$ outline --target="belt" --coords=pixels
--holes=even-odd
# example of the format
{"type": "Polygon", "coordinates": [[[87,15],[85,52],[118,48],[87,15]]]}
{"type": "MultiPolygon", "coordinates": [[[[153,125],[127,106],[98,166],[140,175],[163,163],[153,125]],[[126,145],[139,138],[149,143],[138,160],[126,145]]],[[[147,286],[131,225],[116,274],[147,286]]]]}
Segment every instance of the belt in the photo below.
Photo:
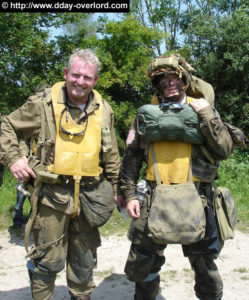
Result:
{"type": "MultiPolygon", "coordinates": [[[[80,183],[80,187],[90,187],[95,185],[100,182],[104,180],[104,175],[102,174],[99,175],[101,176],[83,177],[81,178],[80,183]]],[[[75,182],[73,176],[61,175],[60,176],[60,180],[61,184],[69,186],[74,186],[75,182]]]]}

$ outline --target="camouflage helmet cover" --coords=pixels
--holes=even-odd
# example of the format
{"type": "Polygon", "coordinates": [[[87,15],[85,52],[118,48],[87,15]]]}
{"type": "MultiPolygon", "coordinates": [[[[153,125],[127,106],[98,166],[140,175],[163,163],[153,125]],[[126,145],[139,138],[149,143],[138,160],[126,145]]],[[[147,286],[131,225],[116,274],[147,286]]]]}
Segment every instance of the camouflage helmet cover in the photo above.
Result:
{"type": "Polygon", "coordinates": [[[157,78],[161,77],[162,76],[166,77],[169,74],[176,74],[185,81],[186,86],[190,85],[191,77],[191,73],[194,69],[190,64],[186,62],[184,58],[179,54],[172,54],[170,55],[158,57],[152,60],[148,69],[148,75],[151,80],[153,86],[156,86],[157,82],[157,78]]]}

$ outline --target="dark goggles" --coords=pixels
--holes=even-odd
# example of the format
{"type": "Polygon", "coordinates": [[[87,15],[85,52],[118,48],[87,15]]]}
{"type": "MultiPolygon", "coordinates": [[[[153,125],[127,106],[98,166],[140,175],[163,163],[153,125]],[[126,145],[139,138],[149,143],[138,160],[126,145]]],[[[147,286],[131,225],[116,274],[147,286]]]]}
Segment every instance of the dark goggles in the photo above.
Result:
{"type": "Polygon", "coordinates": [[[183,108],[182,104],[178,103],[165,102],[167,103],[162,103],[159,105],[160,109],[164,110],[162,111],[168,111],[166,110],[172,109],[178,111],[182,110],[183,108]]]}
{"type": "Polygon", "coordinates": [[[87,128],[88,122],[88,116],[87,112],[85,112],[86,114],[86,121],[84,127],[80,132],[74,133],[71,132],[65,129],[62,125],[62,118],[64,113],[66,112],[66,122],[68,122],[68,118],[69,110],[67,105],[62,111],[61,113],[60,120],[60,124],[59,124],[61,131],[65,134],[73,136],[78,136],[84,134],[87,128]]]}

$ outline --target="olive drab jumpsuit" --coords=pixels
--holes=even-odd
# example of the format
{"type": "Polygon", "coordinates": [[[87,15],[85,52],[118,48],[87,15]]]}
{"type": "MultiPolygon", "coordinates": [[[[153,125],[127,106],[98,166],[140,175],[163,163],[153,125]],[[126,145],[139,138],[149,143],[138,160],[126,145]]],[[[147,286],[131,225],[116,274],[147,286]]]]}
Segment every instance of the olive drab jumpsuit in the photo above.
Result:
{"type": "Polygon", "coordinates": [[[67,281],[69,292],[73,298],[80,299],[88,298],[95,287],[93,279],[93,269],[96,264],[96,250],[101,242],[98,228],[90,226],[81,204],[87,190],[95,197],[106,199],[117,195],[120,161],[114,128],[114,118],[112,109],[106,101],[95,91],[90,94],[88,102],[84,111],[72,104],[68,103],[65,83],[58,83],[51,89],[47,89],[41,97],[34,97],[3,120],[1,142],[5,164],[9,166],[21,157],[18,146],[18,139],[34,136],[37,141],[37,156],[29,159],[30,165],[37,174],[37,179],[34,183],[34,191],[31,197],[33,218],[30,226],[33,232],[35,244],[30,250],[27,266],[31,276],[32,294],[35,299],[45,300],[52,298],[56,274],[62,270],[66,262],[67,274],[67,281]],[[77,157],[79,150],[79,143],[85,143],[84,134],[87,140],[88,147],[84,144],[85,153],[81,153],[82,161],[78,161],[77,168],[73,157],[77,157]],[[86,164],[91,165],[90,170],[84,168],[85,163],[92,154],[92,160],[86,164]],[[94,131],[94,140],[88,139],[94,131]],[[71,168],[76,169],[76,173],[70,173],[71,168]],[[52,97],[57,98],[54,105],[52,97]],[[72,126],[68,125],[67,117],[70,121],[72,126]],[[72,138],[74,132],[76,139],[72,138]],[[57,138],[61,134],[62,139],[57,138]]]}
{"type": "MultiPolygon", "coordinates": [[[[195,185],[200,195],[206,198],[208,203],[212,206],[213,192],[212,183],[217,176],[217,172],[220,160],[226,159],[233,152],[233,141],[214,108],[210,106],[201,110],[197,113],[201,122],[200,127],[207,144],[212,151],[210,152],[214,160],[212,164],[204,154],[199,145],[193,145],[184,143],[166,142],[155,142],[154,146],[156,150],[156,161],[160,160],[160,165],[158,164],[160,178],[164,176],[165,184],[169,184],[177,178],[178,182],[186,181],[191,159],[193,177],[195,185]],[[186,169],[185,179],[179,179],[178,174],[174,165],[171,169],[171,164],[177,164],[178,171],[186,169]],[[169,178],[164,174],[170,174],[169,178]]],[[[147,197],[141,207],[140,216],[138,219],[134,219],[129,233],[129,237],[132,243],[126,264],[125,271],[129,280],[135,282],[135,299],[140,300],[155,300],[158,293],[160,280],[159,272],[165,261],[164,252],[166,245],[156,244],[149,235],[147,224],[150,199],[147,197]]],[[[195,291],[198,298],[204,300],[219,300],[222,296],[223,284],[214,260],[218,255],[223,244],[219,239],[218,233],[214,237],[206,233],[205,239],[193,244],[183,247],[184,255],[188,257],[192,268],[195,273],[195,291]]],[[[128,134],[126,149],[122,160],[121,175],[121,179],[122,189],[127,202],[136,199],[136,184],[140,174],[139,173],[144,161],[147,163],[147,167],[145,177],[151,188],[155,187],[155,178],[152,169],[153,166],[151,160],[147,161],[150,154],[148,144],[143,141],[138,133],[136,120],[135,119],[128,134]]],[[[211,233],[217,232],[217,226],[214,227],[211,233]]]]}

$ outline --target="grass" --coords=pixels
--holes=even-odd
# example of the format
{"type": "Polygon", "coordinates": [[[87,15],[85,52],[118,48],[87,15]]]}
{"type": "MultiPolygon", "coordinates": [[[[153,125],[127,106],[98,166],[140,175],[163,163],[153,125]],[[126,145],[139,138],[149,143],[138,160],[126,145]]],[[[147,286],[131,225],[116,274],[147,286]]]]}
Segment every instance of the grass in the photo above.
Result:
{"type": "Polygon", "coordinates": [[[245,276],[241,276],[240,279],[243,280],[249,280],[249,275],[248,277],[249,273],[248,275],[249,271],[249,269],[248,269],[244,267],[240,267],[242,268],[233,269],[233,272],[237,272],[244,275],[245,276]]]}
{"type": "Polygon", "coordinates": [[[249,269],[244,268],[246,267],[240,267],[242,268],[238,268],[233,270],[234,272],[243,273],[249,273],[249,269]]]}
{"type": "Polygon", "coordinates": [[[236,201],[237,213],[237,229],[249,233],[249,149],[244,151],[236,150],[228,160],[221,162],[221,166],[219,170],[219,180],[217,180],[218,186],[223,186],[228,188],[232,193],[236,201]]]}
{"type": "MultiPolygon", "coordinates": [[[[16,201],[17,192],[16,188],[17,182],[6,168],[4,172],[3,184],[0,189],[0,229],[6,229],[10,227],[11,230],[12,228],[12,223],[13,213],[16,201]]],[[[28,219],[29,212],[30,210],[30,205],[27,197],[24,203],[23,210],[24,221],[28,219]]]]}
{"type": "MultiPolygon", "coordinates": [[[[218,186],[224,186],[230,189],[236,201],[237,209],[237,229],[238,229],[249,234],[249,149],[244,151],[236,150],[228,160],[221,162],[221,166],[219,170],[219,178],[217,181],[218,186]]],[[[16,191],[15,187],[17,183],[7,169],[4,174],[4,181],[2,186],[0,189],[0,229],[5,229],[10,228],[11,230],[13,212],[16,200],[16,191]]],[[[114,234],[122,236],[128,232],[130,221],[131,219],[125,220],[115,207],[114,212],[108,222],[102,227],[100,229],[102,236],[108,236],[114,234]]],[[[27,199],[24,204],[23,214],[25,219],[28,218],[30,207],[29,202],[27,199]]]]}

